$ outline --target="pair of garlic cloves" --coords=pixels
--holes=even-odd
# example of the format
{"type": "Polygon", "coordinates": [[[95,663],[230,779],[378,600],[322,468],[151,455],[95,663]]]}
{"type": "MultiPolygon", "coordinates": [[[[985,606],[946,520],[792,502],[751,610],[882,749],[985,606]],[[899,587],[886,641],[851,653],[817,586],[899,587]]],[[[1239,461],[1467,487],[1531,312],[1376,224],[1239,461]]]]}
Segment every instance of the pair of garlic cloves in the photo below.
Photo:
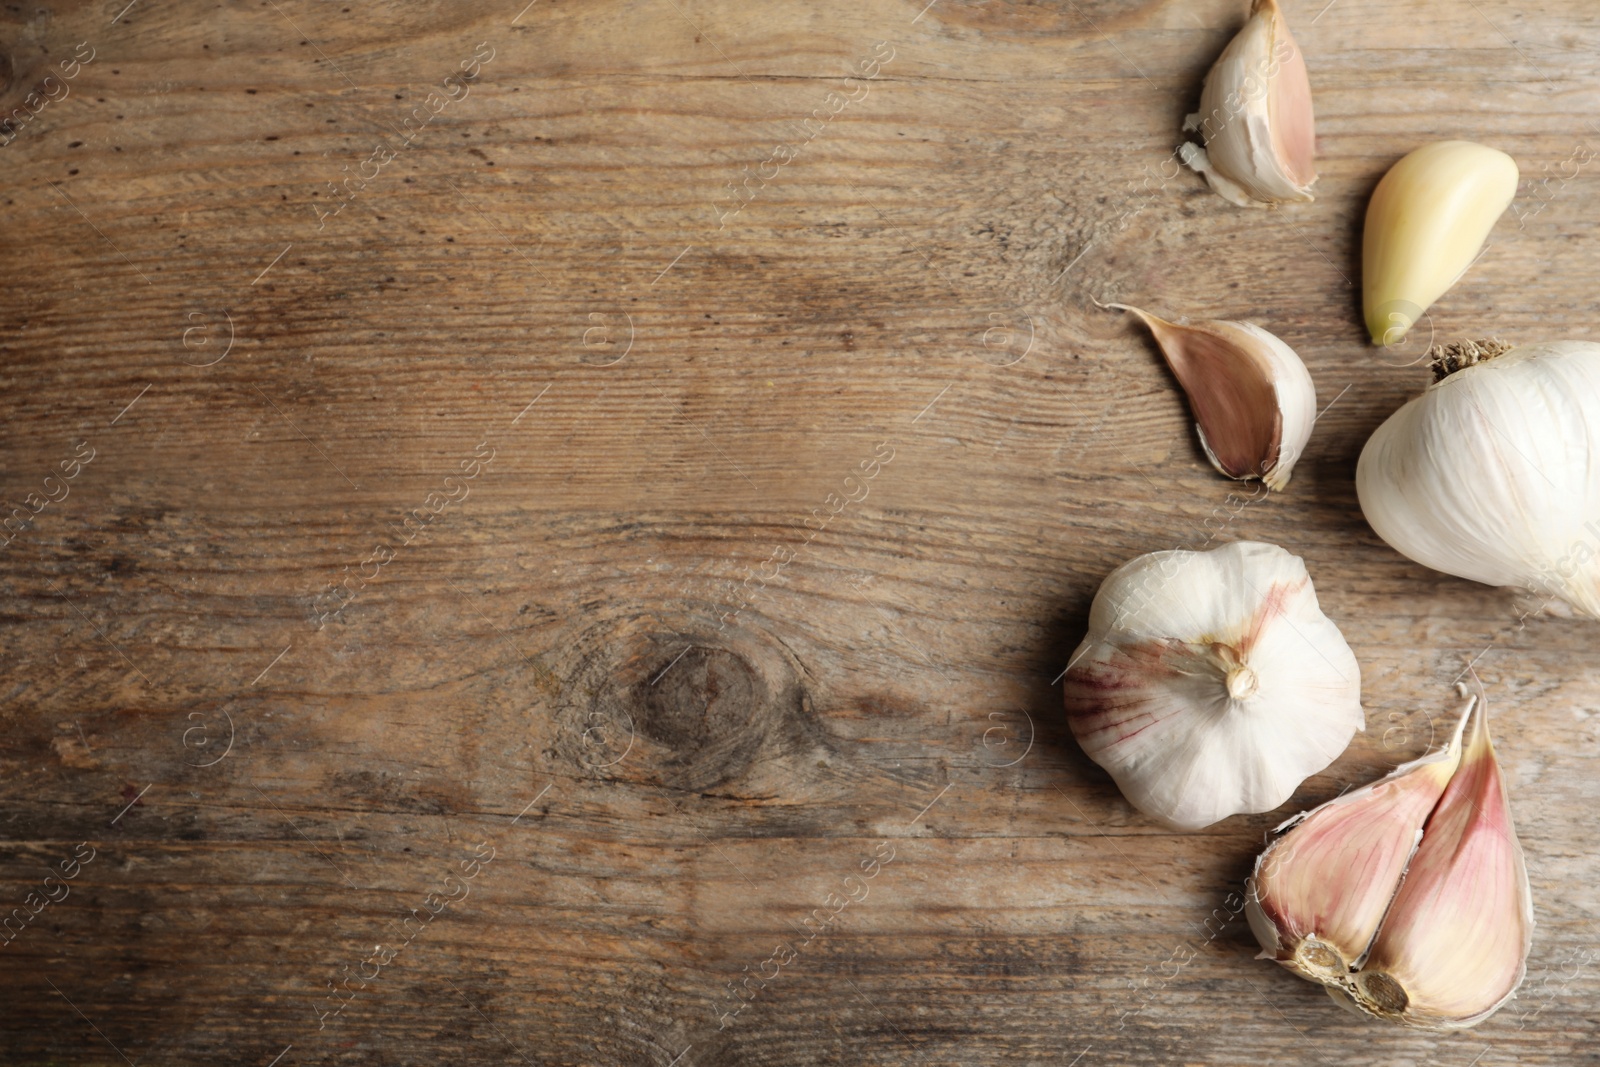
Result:
{"type": "Polygon", "coordinates": [[[1218,472],[1235,479],[1260,479],[1272,490],[1283,490],[1303,450],[1316,417],[1315,388],[1308,370],[1294,350],[1274,335],[1250,323],[1219,319],[1181,326],[1126,304],[1103,305],[1137,314],[1152,332],[1169,366],[1188,397],[1204,453],[1218,472]]]}
{"type": "Polygon", "coordinates": [[[1511,998],[1525,973],[1533,926],[1531,893],[1502,775],[1488,732],[1485,702],[1470,699],[1446,749],[1403,766],[1376,783],[1337,798],[1278,827],[1286,831],[1258,859],[1247,896],[1247,916],[1266,957],[1327,988],[1331,996],[1372,1016],[1427,1029],[1460,1029],[1478,1024],[1511,998]]]}

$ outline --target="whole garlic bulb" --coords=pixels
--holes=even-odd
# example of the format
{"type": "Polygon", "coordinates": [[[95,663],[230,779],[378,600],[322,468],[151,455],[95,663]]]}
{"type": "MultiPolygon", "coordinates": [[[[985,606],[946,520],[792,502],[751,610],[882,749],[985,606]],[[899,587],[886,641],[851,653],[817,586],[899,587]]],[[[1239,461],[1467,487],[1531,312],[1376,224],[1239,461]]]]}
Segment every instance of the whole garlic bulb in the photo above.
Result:
{"type": "Polygon", "coordinates": [[[1303,561],[1278,546],[1240,541],[1205,552],[1163,551],[1140,556],[1116,569],[1103,583],[1091,608],[1088,630],[1065,675],[1065,702],[1070,727],[1087,754],[1110,773],[1133,806],[1175,828],[1196,830],[1236,813],[1269,811],[1285,802],[1304,779],[1330,765],[1364,724],[1358,663],[1336,626],[1321,612],[1303,561]]]}
{"type": "Polygon", "coordinates": [[[1438,380],[1388,418],[1364,445],[1355,479],[1361,508],[1374,531],[1398,552],[1432,569],[1492,585],[1517,587],[1562,600],[1589,616],[1600,618],[1600,343],[1561,341],[1511,347],[1495,342],[1458,344],[1435,350],[1438,380]]]}
{"type": "Polygon", "coordinates": [[[1183,162],[1204,176],[1215,192],[1238,206],[1265,207],[1275,203],[1314,200],[1309,188],[1316,179],[1314,164],[1314,120],[1307,66],[1275,0],[1255,0],[1250,18],[1221,54],[1204,80],[1199,112],[1188,116],[1183,128],[1201,132],[1205,148],[1187,142],[1179,150],[1183,162]]]}

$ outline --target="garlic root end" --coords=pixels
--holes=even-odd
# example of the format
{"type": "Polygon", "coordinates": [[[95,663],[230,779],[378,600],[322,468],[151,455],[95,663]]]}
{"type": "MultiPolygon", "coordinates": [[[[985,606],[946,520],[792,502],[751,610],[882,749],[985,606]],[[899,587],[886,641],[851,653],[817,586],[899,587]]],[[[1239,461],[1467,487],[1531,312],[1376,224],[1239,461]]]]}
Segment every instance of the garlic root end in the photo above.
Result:
{"type": "Polygon", "coordinates": [[[1436,383],[1467,367],[1493,359],[1510,351],[1515,346],[1496,338],[1475,341],[1467,340],[1432,346],[1426,354],[1436,383]]]}

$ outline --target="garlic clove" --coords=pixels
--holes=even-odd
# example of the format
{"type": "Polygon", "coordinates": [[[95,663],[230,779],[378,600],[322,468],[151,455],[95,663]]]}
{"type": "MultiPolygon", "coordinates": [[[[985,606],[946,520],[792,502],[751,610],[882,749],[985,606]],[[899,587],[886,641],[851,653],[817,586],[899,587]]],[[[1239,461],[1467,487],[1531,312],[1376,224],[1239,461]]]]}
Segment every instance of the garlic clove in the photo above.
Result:
{"type": "Polygon", "coordinates": [[[1110,773],[1133,806],[1174,828],[1196,830],[1235,813],[1268,811],[1282,804],[1305,778],[1332,763],[1363,723],[1359,666],[1336,626],[1321,612],[1303,561],[1275,545],[1240,541],[1205,552],[1165,551],[1139,556],[1108,575],[1094,599],[1087,632],[1065,674],[1065,705],[1070,727],[1087,754],[1110,773]]]}
{"type": "Polygon", "coordinates": [[[1396,551],[1428,567],[1474,581],[1529,590],[1544,598],[1556,597],[1583,613],[1600,619],[1600,343],[1561,341],[1511,347],[1498,342],[1462,343],[1434,350],[1437,381],[1393,414],[1368,438],[1357,465],[1356,486],[1361,508],[1373,530],[1396,551]]]}
{"type": "Polygon", "coordinates": [[[1258,859],[1247,891],[1246,914],[1263,951],[1258,958],[1273,959],[1306,978],[1324,982],[1345,980],[1365,957],[1432,812],[1461,761],[1461,735],[1470,711],[1470,703],[1446,748],[1399,767],[1386,778],[1336,798],[1277,827],[1282,834],[1258,859]]]}
{"type": "Polygon", "coordinates": [[[1433,302],[1445,293],[1475,260],[1493,226],[1514,199],[1519,178],[1518,167],[1508,154],[1473,142],[1455,140],[1428,144],[1407,154],[1388,171],[1373,192],[1366,214],[1363,239],[1363,302],[1367,328],[1374,344],[1398,344],[1433,302]]]}
{"type": "Polygon", "coordinates": [[[1220,55],[1205,79],[1199,112],[1188,116],[1184,129],[1200,131],[1206,147],[1187,143],[1180,148],[1180,159],[1203,176],[1217,193],[1238,206],[1261,207],[1280,202],[1313,200],[1309,190],[1316,177],[1314,166],[1314,116],[1305,61],[1275,0],[1256,0],[1249,20],[1220,55]]]}
{"type": "Polygon", "coordinates": [[[1201,444],[1215,469],[1233,479],[1261,478],[1271,490],[1283,490],[1295,463],[1302,454],[1316,416],[1315,388],[1308,370],[1293,349],[1272,334],[1249,323],[1217,319],[1190,325],[1174,324],[1128,304],[1104,305],[1137,314],[1152,332],[1168,364],[1189,399],[1201,444]]]}
{"type": "Polygon", "coordinates": [[[1514,830],[1505,782],[1488,733],[1486,704],[1481,700],[1460,764],[1428,820],[1423,838],[1349,993],[1357,1005],[1373,1015],[1428,1029],[1456,1029],[1476,1025],[1510,999],[1525,975],[1534,922],[1531,895],[1521,847],[1514,830]]]}

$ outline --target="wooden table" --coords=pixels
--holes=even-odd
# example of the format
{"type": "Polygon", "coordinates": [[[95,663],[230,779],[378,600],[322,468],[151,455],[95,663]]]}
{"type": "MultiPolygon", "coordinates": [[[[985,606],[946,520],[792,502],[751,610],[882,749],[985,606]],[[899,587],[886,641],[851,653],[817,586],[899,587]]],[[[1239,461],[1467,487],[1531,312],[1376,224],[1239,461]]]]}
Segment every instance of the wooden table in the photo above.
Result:
{"type": "Polygon", "coordinates": [[[1417,1064],[1596,1063],[1600,645],[1593,622],[1518,618],[1510,596],[1411,565],[1366,528],[1352,489],[1353,462],[1370,430],[1423,383],[1421,348],[1373,350],[1358,324],[1358,231],[1367,194],[1396,157],[1436,136],[1480,138],[1517,158],[1525,183],[1483,257],[1431,314],[1436,337],[1592,338],[1600,265],[1593,172],[1562,164],[1598,138],[1600,13],[1584,2],[1288,0],[1317,94],[1320,175],[1316,203],[1260,213],[1233,208],[1167,163],[1207,67],[1245,15],[1242,0],[744,4],[715,0],[209,4],[40,2],[7,8],[4,110],[40,106],[5,148],[0,450],[5,507],[30,515],[0,557],[4,596],[2,901],[31,915],[0,956],[5,1064],[1417,1064]],[[1238,539],[1271,540],[1301,555],[1364,667],[1367,731],[1281,810],[1174,835],[1134,812],[1064,730],[1058,679],[1101,577],[1135,553],[1238,539]],[[1265,833],[1280,820],[1425,751],[1458,701],[1450,685],[1473,657],[1487,686],[1536,897],[1538,927],[1524,996],[1474,1032],[1449,1037],[1387,1028],[1342,1014],[1313,986],[1254,956],[1237,895],[1265,833]],[[1092,300],[1261,323],[1304,355],[1327,409],[1287,492],[1247,503],[1203,462],[1182,399],[1142,330],[1092,300]]]}

